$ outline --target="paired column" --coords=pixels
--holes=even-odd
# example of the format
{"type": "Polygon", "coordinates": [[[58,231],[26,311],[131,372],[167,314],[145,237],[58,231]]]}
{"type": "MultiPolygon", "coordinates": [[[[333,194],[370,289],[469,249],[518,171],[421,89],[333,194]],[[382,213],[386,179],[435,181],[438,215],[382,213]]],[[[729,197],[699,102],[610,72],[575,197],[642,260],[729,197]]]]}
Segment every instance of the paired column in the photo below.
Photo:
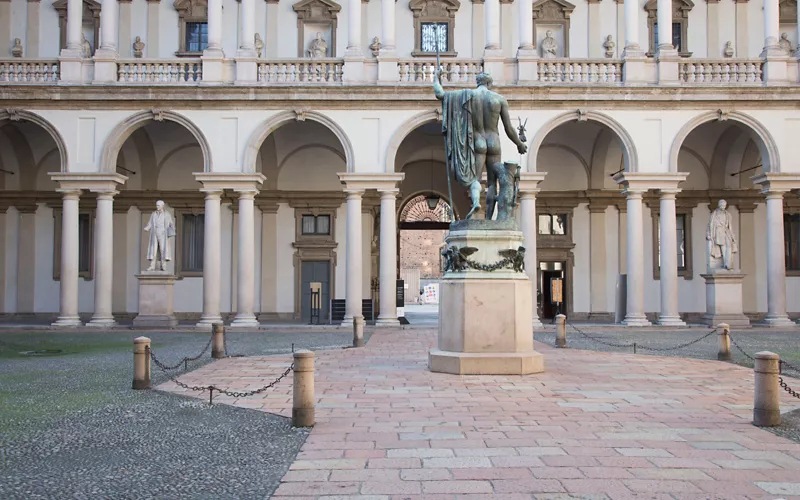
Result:
{"type": "MultiPolygon", "coordinates": [[[[765,51],[769,49],[779,48],[779,0],[764,0],[764,30],[765,38],[764,47],[765,51]]],[[[800,13],[798,15],[800,18],[800,13]]]]}
{"type": "Polygon", "coordinates": [[[532,0],[517,0],[518,5],[519,37],[519,49],[524,50],[530,50],[534,49],[533,39],[532,0]]]}
{"type": "MultiPolygon", "coordinates": [[[[639,42],[639,12],[640,4],[638,0],[624,0],[624,13],[625,35],[625,54],[629,56],[642,56],[639,42]]],[[[671,20],[669,24],[671,27],[671,20]]]]}
{"type": "Polygon", "coordinates": [[[657,0],[657,14],[658,36],[658,40],[656,40],[658,50],[671,50],[674,48],[672,44],[672,0],[657,0]]]}
{"type": "Polygon", "coordinates": [[[660,277],[661,309],[658,324],[666,326],[684,326],[685,324],[680,318],[678,306],[678,279],[676,205],[676,194],[681,191],[677,189],[671,190],[661,189],[659,222],[660,228],[660,277]]]}
{"type": "Polygon", "coordinates": [[[542,328],[543,326],[538,316],[538,269],[537,246],[537,226],[536,203],[536,195],[539,191],[538,188],[519,192],[520,202],[520,227],[523,234],[523,244],[526,250],[524,259],[525,271],[532,283],[532,298],[533,324],[534,328],[542,328]]]}
{"type": "Polygon", "coordinates": [[[395,12],[396,0],[381,0],[382,28],[382,51],[390,52],[394,52],[396,47],[396,37],[395,12]]]}
{"type": "Polygon", "coordinates": [[[67,7],[67,43],[66,50],[78,54],[82,52],[82,39],[81,28],[82,22],[83,4],[82,0],[68,0],[67,7]]]}
{"type": "MultiPolygon", "coordinates": [[[[100,48],[110,52],[117,52],[117,40],[118,34],[117,30],[118,24],[118,0],[102,0],[102,8],[100,18],[101,26],[100,35],[101,39],[100,48]]],[[[68,24],[70,19],[70,14],[68,11],[68,24]]],[[[68,8],[69,11],[69,3],[68,8]]]]}
{"type": "Polygon", "coordinates": [[[361,26],[362,22],[361,9],[361,0],[349,0],[347,5],[348,17],[348,32],[347,55],[352,56],[363,56],[363,53],[361,45],[361,26]]]}
{"type": "Polygon", "coordinates": [[[767,242],[767,287],[768,311],[764,321],[770,326],[786,326],[791,324],[786,311],[785,252],[783,213],[783,191],[766,191],[767,226],[766,230],[767,242]]]}
{"type": "Polygon", "coordinates": [[[627,326],[649,326],[650,322],[646,318],[644,312],[644,256],[642,195],[647,190],[627,188],[624,192],[627,198],[626,204],[627,208],[627,311],[623,324],[627,326]]]}
{"type": "Polygon", "coordinates": [[[380,310],[377,325],[394,326],[398,325],[395,290],[397,277],[397,238],[396,215],[396,199],[399,189],[392,189],[378,190],[381,194],[380,223],[380,271],[379,275],[380,291],[380,310]]]}
{"type": "Polygon", "coordinates": [[[91,320],[86,326],[106,328],[116,325],[112,312],[113,282],[113,248],[114,244],[113,229],[113,201],[116,191],[103,191],[97,193],[96,222],[94,253],[95,264],[94,275],[94,313],[91,320]]]}
{"type": "Polygon", "coordinates": [[[80,189],[59,189],[63,196],[62,213],[62,222],[60,280],[60,313],[53,327],[71,327],[80,326],[81,322],[78,313],[79,246],[79,207],[80,189]]]}
{"type": "Polygon", "coordinates": [[[254,313],[255,278],[254,274],[255,262],[255,241],[254,198],[257,193],[257,190],[240,190],[238,204],[238,257],[237,296],[237,313],[231,326],[257,328],[259,324],[254,313]]]}
{"type": "MultiPolygon", "coordinates": [[[[485,21],[485,35],[486,39],[485,50],[498,50],[501,48],[500,35],[500,0],[485,0],[485,7],[484,17],[485,21]]],[[[497,75],[494,77],[498,77],[501,75],[497,75]]]]}
{"type": "Polygon", "coordinates": [[[343,324],[350,325],[354,316],[360,316],[362,312],[362,224],[361,215],[363,190],[357,189],[345,189],[346,197],[346,307],[346,311],[343,324]]]}
{"type": "Polygon", "coordinates": [[[221,242],[221,189],[204,189],[200,191],[205,192],[204,233],[203,288],[203,312],[197,327],[210,329],[212,324],[222,322],[220,310],[221,242]]]}
{"type": "Polygon", "coordinates": [[[207,10],[208,26],[208,41],[207,50],[211,52],[222,52],[222,0],[208,0],[207,10]]]}
{"type": "Polygon", "coordinates": [[[256,55],[255,50],[255,0],[241,0],[240,12],[241,16],[241,39],[239,56],[250,56],[252,57],[256,55]]]}

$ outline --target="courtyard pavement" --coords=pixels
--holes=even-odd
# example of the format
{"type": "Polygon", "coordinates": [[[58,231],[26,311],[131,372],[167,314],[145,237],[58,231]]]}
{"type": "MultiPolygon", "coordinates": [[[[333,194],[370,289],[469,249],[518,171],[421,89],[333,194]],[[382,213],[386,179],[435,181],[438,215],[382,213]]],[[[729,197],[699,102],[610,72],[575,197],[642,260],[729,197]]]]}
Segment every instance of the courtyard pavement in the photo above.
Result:
{"type": "MultiPolygon", "coordinates": [[[[800,498],[800,444],[752,426],[753,369],[716,361],[552,348],[537,341],[536,348],[545,354],[545,373],[527,376],[458,376],[432,373],[427,370],[427,350],[436,343],[435,330],[378,330],[365,348],[318,352],[316,356],[317,423],[276,491],[274,497],[343,499],[358,496],[372,499],[529,498],[800,498]]],[[[187,384],[213,384],[234,389],[256,388],[271,380],[291,363],[290,355],[223,359],[180,377],[187,384]]],[[[214,401],[290,416],[292,383],[286,381],[267,393],[247,399],[220,397],[214,401]]],[[[782,392],[782,410],[792,409],[797,402],[782,392]]],[[[169,392],[186,393],[170,381],[158,387],[169,392]]]]}

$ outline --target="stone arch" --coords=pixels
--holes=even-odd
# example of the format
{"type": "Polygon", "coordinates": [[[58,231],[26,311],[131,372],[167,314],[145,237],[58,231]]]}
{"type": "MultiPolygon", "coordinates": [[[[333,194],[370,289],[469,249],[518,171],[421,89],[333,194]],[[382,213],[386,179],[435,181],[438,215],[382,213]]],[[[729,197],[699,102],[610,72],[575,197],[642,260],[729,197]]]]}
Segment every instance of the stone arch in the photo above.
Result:
{"type": "Polygon", "coordinates": [[[337,138],[344,149],[347,168],[347,172],[351,173],[355,171],[354,152],[352,145],[347,135],[337,123],[327,116],[319,112],[303,110],[304,111],[285,111],[277,113],[262,123],[254,130],[249,139],[243,157],[242,171],[246,173],[256,173],[256,161],[262,144],[270,134],[283,125],[294,120],[301,121],[309,120],[314,121],[328,128],[337,138]]]}
{"type": "Polygon", "coordinates": [[[414,116],[405,122],[395,131],[390,140],[386,153],[385,173],[394,173],[396,157],[399,147],[409,134],[424,124],[440,120],[441,115],[438,107],[436,110],[427,111],[414,116]]]}
{"type": "Polygon", "coordinates": [[[403,197],[402,201],[397,204],[398,208],[395,216],[399,218],[406,206],[414,199],[422,195],[433,194],[440,197],[450,208],[452,211],[452,201],[448,197],[447,193],[442,192],[438,189],[432,188],[433,189],[421,190],[417,190],[403,197]]]}
{"type": "Polygon", "coordinates": [[[690,133],[703,124],[717,120],[723,121],[732,120],[744,125],[755,134],[753,138],[757,145],[763,161],[762,168],[764,172],[780,172],[780,160],[777,147],[771,134],[760,122],[744,113],[736,111],[724,112],[720,110],[706,112],[695,117],[683,126],[676,136],[670,149],[669,160],[669,172],[678,172],[678,156],[683,143],[690,133]]]}
{"type": "Polygon", "coordinates": [[[34,123],[48,132],[56,144],[60,156],[61,172],[67,172],[69,167],[68,154],[65,141],[55,126],[54,126],[47,120],[35,113],[23,110],[13,109],[7,109],[5,110],[0,110],[0,123],[7,121],[18,121],[22,120],[34,123]]]}
{"type": "Polygon", "coordinates": [[[172,111],[152,110],[135,113],[118,124],[111,132],[105,142],[101,156],[101,172],[116,172],[116,160],[123,144],[137,130],[151,121],[170,121],[181,125],[191,133],[200,146],[203,154],[203,172],[209,172],[213,171],[212,167],[211,150],[206,137],[194,122],[182,115],[172,111]]]}
{"type": "Polygon", "coordinates": [[[537,172],[537,164],[538,152],[547,135],[561,125],[573,121],[595,121],[606,126],[614,132],[622,144],[622,149],[625,166],[625,171],[632,172],[638,171],[638,157],[634,142],[623,126],[614,119],[600,112],[579,110],[563,114],[553,119],[538,130],[530,144],[528,155],[527,172],[537,172]]]}

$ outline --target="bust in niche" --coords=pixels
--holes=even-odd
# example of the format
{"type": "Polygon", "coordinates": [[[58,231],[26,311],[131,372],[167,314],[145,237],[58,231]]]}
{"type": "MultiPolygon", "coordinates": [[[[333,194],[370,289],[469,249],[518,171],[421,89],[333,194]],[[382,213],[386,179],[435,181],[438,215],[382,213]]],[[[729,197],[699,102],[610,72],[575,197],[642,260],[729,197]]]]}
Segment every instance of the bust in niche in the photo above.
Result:
{"type": "Polygon", "coordinates": [[[323,37],[321,32],[316,32],[316,38],[312,40],[309,46],[308,53],[309,57],[316,59],[317,58],[325,58],[327,55],[327,50],[328,46],[326,41],[323,37]]]}
{"type": "Polygon", "coordinates": [[[547,30],[546,35],[542,42],[542,58],[556,58],[558,46],[556,40],[553,38],[551,30],[547,30]]]}

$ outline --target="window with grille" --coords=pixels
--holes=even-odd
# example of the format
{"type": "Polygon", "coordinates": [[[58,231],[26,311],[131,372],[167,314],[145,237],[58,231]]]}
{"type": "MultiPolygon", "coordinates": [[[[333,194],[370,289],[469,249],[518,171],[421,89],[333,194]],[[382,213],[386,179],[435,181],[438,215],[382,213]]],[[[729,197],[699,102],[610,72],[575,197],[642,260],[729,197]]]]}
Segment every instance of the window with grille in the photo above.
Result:
{"type": "Polygon", "coordinates": [[[183,214],[181,221],[181,272],[201,273],[203,270],[204,248],[204,214],[183,214]]]}
{"type": "Polygon", "coordinates": [[[785,214],[784,219],[785,260],[787,271],[800,271],[800,214],[785,214]]]}
{"type": "Polygon", "coordinates": [[[440,53],[448,52],[448,23],[444,22],[422,22],[420,34],[421,35],[420,48],[422,52],[433,53],[437,53],[437,45],[440,53]]]}
{"type": "Polygon", "coordinates": [[[302,215],[302,225],[301,230],[303,235],[330,235],[330,215],[302,215]]]}
{"type": "Polygon", "coordinates": [[[208,42],[208,22],[185,22],[185,50],[188,52],[201,52],[207,48],[208,42]]]}

